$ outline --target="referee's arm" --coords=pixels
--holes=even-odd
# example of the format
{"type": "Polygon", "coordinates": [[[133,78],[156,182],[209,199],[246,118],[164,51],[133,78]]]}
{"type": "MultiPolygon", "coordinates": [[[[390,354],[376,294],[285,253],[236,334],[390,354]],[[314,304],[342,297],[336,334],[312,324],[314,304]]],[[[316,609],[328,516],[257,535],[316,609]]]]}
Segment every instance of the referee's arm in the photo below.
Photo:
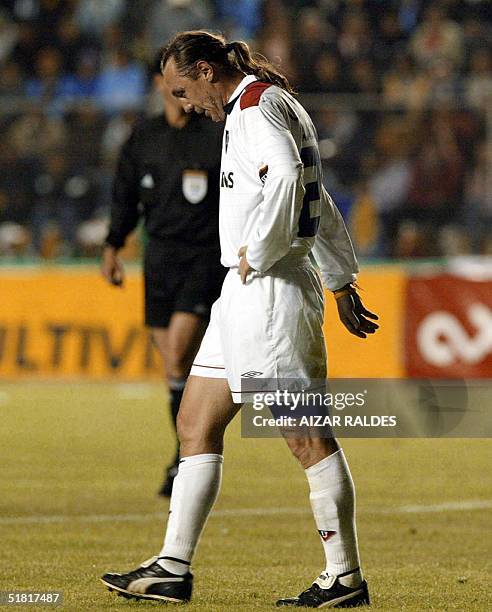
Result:
{"type": "Polygon", "coordinates": [[[117,255],[118,250],[124,246],[127,236],[136,228],[139,217],[139,207],[138,165],[134,154],[135,140],[135,131],[126,143],[121,151],[113,184],[113,188],[109,230],[106,239],[103,253],[101,271],[105,279],[110,283],[117,286],[122,286],[124,278],[124,272],[122,264],[117,255]]]}

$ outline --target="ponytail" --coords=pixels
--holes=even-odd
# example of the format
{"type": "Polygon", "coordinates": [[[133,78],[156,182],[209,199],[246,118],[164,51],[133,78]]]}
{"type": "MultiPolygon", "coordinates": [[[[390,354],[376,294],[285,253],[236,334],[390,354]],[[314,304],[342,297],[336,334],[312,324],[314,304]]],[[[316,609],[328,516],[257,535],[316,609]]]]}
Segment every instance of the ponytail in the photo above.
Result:
{"type": "Polygon", "coordinates": [[[276,85],[292,94],[293,91],[288,80],[283,74],[279,72],[275,66],[259,53],[251,53],[249,46],[245,42],[239,41],[234,41],[225,46],[232,56],[230,63],[242,73],[255,75],[260,81],[270,83],[276,85]]]}
{"type": "Polygon", "coordinates": [[[198,72],[196,66],[197,62],[201,60],[218,65],[225,71],[237,70],[245,74],[252,74],[262,81],[276,85],[289,92],[294,93],[287,78],[271,63],[262,55],[258,53],[252,53],[247,43],[240,41],[226,43],[224,37],[203,31],[190,31],[177,34],[164,49],[161,62],[161,71],[169,59],[173,58],[180,74],[194,79],[198,78],[198,72]]]}

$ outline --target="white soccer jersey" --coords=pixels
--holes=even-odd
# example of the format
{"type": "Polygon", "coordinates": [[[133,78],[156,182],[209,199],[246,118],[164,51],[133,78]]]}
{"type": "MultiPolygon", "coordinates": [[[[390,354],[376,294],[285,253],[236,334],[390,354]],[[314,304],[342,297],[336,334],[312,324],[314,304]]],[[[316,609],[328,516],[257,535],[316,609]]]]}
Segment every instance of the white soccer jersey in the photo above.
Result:
{"type": "Polygon", "coordinates": [[[292,96],[279,87],[258,81],[254,75],[248,75],[240,83],[225,108],[226,116],[222,153],[219,227],[223,265],[230,268],[238,267],[238,250],[247,244],[247,259],[252,268],[263,274],[286,255],[304,257],[312,250],[326,286],[333,291],[354,280],[358,268],[352,245],[340,213],[322,185],[322,173],[316,131],[308,114],[292,96]]]}

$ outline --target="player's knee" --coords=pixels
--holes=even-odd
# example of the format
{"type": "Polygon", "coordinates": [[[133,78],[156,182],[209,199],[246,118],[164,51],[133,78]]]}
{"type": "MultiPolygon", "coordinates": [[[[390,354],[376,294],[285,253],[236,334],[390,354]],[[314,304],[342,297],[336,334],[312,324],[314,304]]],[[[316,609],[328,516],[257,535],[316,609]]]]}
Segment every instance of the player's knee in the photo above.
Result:
{"type": "Polygon", "coordinates": [[[178,413],[176,420],[176,428],[178,440],[182,444],[192,440],[195,434],[195,429],[193,422],[184,414],[181,409],[178,413]]]}

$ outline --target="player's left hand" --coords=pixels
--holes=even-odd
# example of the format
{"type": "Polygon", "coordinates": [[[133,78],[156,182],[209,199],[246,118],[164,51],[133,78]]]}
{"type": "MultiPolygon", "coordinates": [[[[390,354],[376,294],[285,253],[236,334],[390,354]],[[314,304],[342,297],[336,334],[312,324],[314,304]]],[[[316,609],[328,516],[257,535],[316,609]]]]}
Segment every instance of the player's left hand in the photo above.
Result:
{"type": "Polygon", "coordinates": [[[245,285],[248,273],[254,270],[249,264],[246,257],[247,246],[244,246],[239,249],[238,255],[240,259],[238,273],[239,275],[240,273],[241,281],[245,285]]]}
{"type": "Polygon", "coordinates": [[[368,334],[374,334],[379,327],[379,325],[368,319],[378,320],[378,316],[365,308],[362,303],[360,298],[355,290],[351,293],[343,296],[336,300],[340,320],[345,326],[349,332],[360,338],[366,338],[368,334]]]}

